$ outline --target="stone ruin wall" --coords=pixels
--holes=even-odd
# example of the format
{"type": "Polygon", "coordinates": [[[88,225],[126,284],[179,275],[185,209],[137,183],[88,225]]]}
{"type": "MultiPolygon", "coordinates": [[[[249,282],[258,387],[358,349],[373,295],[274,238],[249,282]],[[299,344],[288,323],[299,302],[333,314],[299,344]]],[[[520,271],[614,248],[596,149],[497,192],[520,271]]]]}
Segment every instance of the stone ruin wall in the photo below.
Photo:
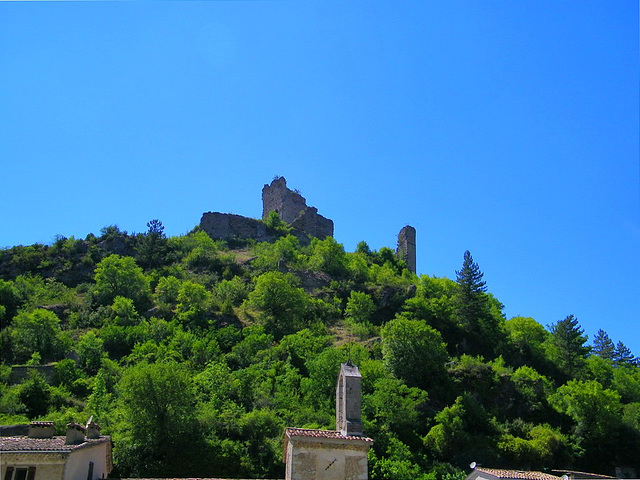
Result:
{"type": "MultiPolygon", "coordinates": [[[[323,238],[333,236],[334,230],[333,221],[320,215],[315,207],[307,207],[305,198],[299,193],[288,188],[284,177],[277,177],[269,184],[265,184],[262,190],[263,209],[262,214],[263,221],[267,218],[270,211],[276,211],[283,220],[292,226],[292,234],[299,238],[302,244],[309,244],[309,237],[323,238]]],[[[262,221],[239,215],[214,212],[207,212],[201,217],[200,227],[212,238],[217,240],[248,239],[273,242],[279,238],[278,234],[271,232],[262,221]]],[[[416,229],[408,225],[401,229],[398,235],[398,240],[396,252],[397,257],[405,262],[409,271],[416,274],[416,229]]]]}
{"type": "Polygon", "coordinates": [[[407,225],[401,229],[398,235],[398,240],[396,254],[401,260],[405,261],[408,270],[413,273],[416,273],[416,230],[414,227],[407,225]]]}
{"type": "Polygon", "coordinates": [[[200,227],[212,238],[216,240],[226,240],[234,238],[245,239],[251,238],[260,241],[270,241],[272,237],[268,235],[266,224],[251,218],[233,214],[225,214],[217,212],[209,212],[203,214],[200,224],[200,227]]]}
{"type": "Polygon", "coordinates": [[[334,226],[333,221],[318,214],[317,208],[307,206],[305,198],[297,192],[288,188],[284,177],[276,177],[270,185],[264,185],[262,192],[263,208],[262,217],[265,221],[271,211],[275,211],[280,217],[284,221],[289,224],[295,229],[305,233],[313,237],[322,238],[333,236],[334,230],[334,226]]]}
{"type": "MultiPolygon", "coordinates": [[[[291,233],[299,238],[302,244],[309,244],[309,237],[325,238],[333,235],[334,230],[333,221],[318,214],[316,208],[306,206],[306,200],[300,194],[287,188],[285,177],[278,177],[269,185],[265,185],[262,191],[263,207],[263,221],[267,218],[270,211],[275,211],[279,214],[280,218],[292,226],[293,230],[291,233]]],[[[218,240],[245,239],[254,239],[258,241],[275,241],[279,236],[269,230],[262,221],[239,215],[216,212],[207,212],[202,215],[200,226],[211,238],[218,240]]]]}
{"type": "Polygon", "coordinates": [[[276,177],[270,185],[265,184],[262,190],[262,196],[263,206],[262,219],[266,220],[270,211],[275,211],[283,221],[290,224],[300,216],[301,212],[307,210],[306,200],[298,193],[288,188],[284,177],[276,177]]]}

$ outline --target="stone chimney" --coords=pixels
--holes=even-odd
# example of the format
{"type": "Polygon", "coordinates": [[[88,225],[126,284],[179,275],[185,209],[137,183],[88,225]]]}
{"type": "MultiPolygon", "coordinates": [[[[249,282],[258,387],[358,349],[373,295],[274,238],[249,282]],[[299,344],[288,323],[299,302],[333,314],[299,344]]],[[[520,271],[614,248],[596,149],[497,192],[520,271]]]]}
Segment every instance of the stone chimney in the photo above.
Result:
{"type": "Polygon", "coordinates": [[[91,416],[88,421],[86,427],[86,438],[89,439],[96,439],[100,437],[100,431],[101,427],[93,421],[93,416],[91,416]]]}
{"type": "Polygon", "coordinates": [[[85,442],[85,428],[81,425],[73,422],[66,425],[67,428],[65,444],[68,445],[76,445],[85,442]]]}
{"type": "Polygon", "coordinates": [[[361,419],[361,376],[357,366],[348,362],[340,365],[341,367],[336,388],[336,430],[344,435],[351,436],[363,436],[363,425],[361,419]]]}
{"type": "Polygon", "coordinates": [[[28,437],[31,438],[52,438],[54,434],[54,422],[50,421],[34,421],[29,424],[28,437]]]}

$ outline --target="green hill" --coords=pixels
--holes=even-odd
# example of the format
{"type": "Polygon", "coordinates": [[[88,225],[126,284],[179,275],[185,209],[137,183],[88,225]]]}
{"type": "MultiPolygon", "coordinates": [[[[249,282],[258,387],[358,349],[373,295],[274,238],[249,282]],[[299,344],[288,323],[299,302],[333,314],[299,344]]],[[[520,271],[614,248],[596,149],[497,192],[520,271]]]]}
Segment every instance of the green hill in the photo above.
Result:
{"type": "Polygon", "coordinates": [[[61,433],[67,421],[83,421],[92,415],[114,442],[115,477],[282,477],[282,437],[285,426],[333,429],[335,381],[340,363],[352,359],[363,375],[363,414],[365,434],[375,439],[369,462],[371,479],[460,479],[471,460],[488,466],[527,469],[567,468],[613,474],[616,467],[640,468],[640,370],[632,353],[620,341],[616,344],[601,330],[591,346],[576,318],[559,313],[557,322],[548,329],[529,317],[504,318],[502,303],[488,292],[480,269],[469,252],[461,253],[461,266],[451,265],[452,279],[412,275],[389,247],[372,252],[364,241],[351,253],[330,237],[303,245],[281,225],[276,242],[215,241],[198,228],[186,235],[166,238],[160,221],[153,220],[145,234],[130,235],[111,225],[83,240],[59,237],[52,245],[19,246],[0,250],[0,395],[0,423],[9,424],[34,420],[54,420],[61,433]],[[45,365],[20,376],[13,365],[45,365]]]}

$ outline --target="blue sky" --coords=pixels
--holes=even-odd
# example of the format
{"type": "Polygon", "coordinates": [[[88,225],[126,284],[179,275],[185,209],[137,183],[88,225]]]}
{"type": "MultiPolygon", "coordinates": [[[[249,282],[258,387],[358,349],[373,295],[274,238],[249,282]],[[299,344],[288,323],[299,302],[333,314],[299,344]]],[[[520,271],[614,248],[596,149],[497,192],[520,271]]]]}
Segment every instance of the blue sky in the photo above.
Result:
{"type": "Polygon", "coordinates": [[[321,213],[335,221],[335,237],[350,252],[363,239],[373,248],[394,247],[397,231],[407,223],[417,227],[418,273],[454,278],[467,248],[483,270],[490,291],[504,303],[506,316],[525,315],[547,325],[574,313],[590,337],[601,327],[640,355],[640,229],[638,5],[636,1],[440,1],[426,2],[308,1],[180,2],[0,2],[0,159],[2,163],[0,247],[51,242],[56,234],[81,238],[112,223],[129,232],[146,230],[146,221],[159,217],[170,235],[187,233],[207,210],[261,216],[261,187],[276,175],[284,175],[321,213]]]}

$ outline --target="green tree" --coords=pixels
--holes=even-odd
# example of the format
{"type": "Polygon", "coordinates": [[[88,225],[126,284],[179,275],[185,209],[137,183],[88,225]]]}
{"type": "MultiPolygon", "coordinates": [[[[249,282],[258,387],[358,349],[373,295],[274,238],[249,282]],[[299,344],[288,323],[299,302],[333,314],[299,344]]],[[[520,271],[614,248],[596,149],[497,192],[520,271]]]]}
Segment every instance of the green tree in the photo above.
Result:
{"type": "Polygon", "coordinates": [[[515,353],[511,355],[515,364],[520,365],[531,364],[538,366],[544,362],[545,354],[543,346],[545,341],[548,337],[550,333],[542,325],[532,318],[528,317],[514,317],[505,322],[505,326],[515,353]]]}
{"type": "Polygon", "coordinates": [[[483,279],[483,275],[478,266],[474,261],[468,249],[464,254],[462,269],[456,272],[457,292],[455,296],[455,304],[458,320],[465,334],[461,342],[462,353],[480,354],[491,358],[495,357],[503,338],[503,335],[498,322],[491,312],[492,303],[486,292],[486,283],[483,279]]]}
{"type": "Polygon", "coordinates": [[[613,360],[615,353],[615,345],[606,332],[601,329],[599,329],[597,333],[594,337],[593,344],[591,351],[593,354],[598,356],[607,360],[613,360]]]}
{"type": "Polygon", "coordinates": [[[263,325],[268,333],[273,334],[276,339],[280,339],[285,335],[293,333],[302,328],[304,324],[306,309],[309,303],[308,297],[304,290],[293,285],[294,279],[293,275],[276,272],[269,272],[259,276],[256,281],[256,285],[253,291],[249,293],[248,298],[244,303],[247,307],[258,311],[258,320],[263,325]]]}
{"type": "Polygon", "coordinates": [[[100,368],[104,352],[104,341],[92,330],[84,334],[79,340],[76,347],[79,363],[84,371],[92,375],[96,374],[100,368]]]}
{"type": "Polygon", "coordinates": [[[621,341],[618,341],[616,345],[615,350],[613,354],[613,361],[616,366],[638,366],[638,361],[632,353],[630,349],[621,341]]]}
{"type": "Polygon", "coordinates": [[[140,363],[126,370],[118,386],[121,421],[116,434],[118,448],[113,452],[122,471],[134,476],[161,475],[177,475],[183,472],[192,456],[192,451],[198,439],[195,427],[194,398],[190,374],[183,365],[175,363],[152,364],[140,363]]]}
{"type": "Polygon", "coordinates": [[[553,360],[555,360],[563,372],[571,378],[575,377],[578,372],[584,367],[585,358],[589,354],[590,348],[585,345],[588,338],[584,333],[577,320],[573,315],[570,315],[551,326],[551,334],[550,341],[551,345],[550,354],[553,360]]]}
{"type": "Polygon", "coordinates": [[[177,318],[181,323],[189,328],[202,328],[206,327],[212,306],[213,297],[211,293],[201,284],[189,281],[183,282],[178,294],[176,309],[177,318]]]}
{"type": "Polygon", "coordinates": [[[18,289],[15,286],[13,282],[0,279],[0,330],[1,330],[10,324],[18,309],[22,303],[18,289]]]}
{"type": "Polygon", "coordinates": [[[350,319],[355,322],[360,323],[365,323],[370,321],[371,317],[377,308],[371,298],[367,293],[355,291],[352,291],[347,301],[345,312],[345,317],[350,319]]]}
{"type": "Polygon", "coordinates": [[[11,333],[14,352],[18,362],[26,361],[35,352],[39,352],[44,359],[51,360],[59,353],[62,343],[60,324],[60,320],[53,312],[43,309],[36,309],[31,312],[21,312],[14,319],[11,333]]]}
{"type": "Polygon", "coordinates": [[[333,237],[328,237],[323,240],[317,238],[313,238],[311,244],[311,255],[309,259],[309,266],[315,271],[322,271],[330,275],[337,277],[341,277],[345,275],[347,271],[346,255],[343,246],[336,241],[333,237]]]}
{"type": "Polygon", "coordinates": [[[485,313],[486,305],[486,297],[483,295],[486,291],[486,282],[482,280],[484,275],[480,270],[478,264],[474,262],[470,252],[467,250],[464,254],[463,265],[461,270],[456,272],[456,280],[458,287],[458,294],[457,298],[458,312],[462,322],[467,325],[471,325],[475,322],[485,313]]]}
{"type": "Polygon", "coordinates": [[[617,449],[620,442],[619,429],[621,423],[622,405],[618,393],[608,389],[604,389],[598,381],[586,381],[572,380],[560,387],[554,394],[549,397],[549,401],[553,408],[571,418],[574,423],[573,433],[579,444],[587,453],[582,460],[582,468],[601,468],[605,465],[613,466],[617,453],[617,449]]]}
{"type": "Polygon", "coordinates": [[[137,308],[143,310],[147,308],[150,291],[149,282],[142,270],[136,263],[132,257],[125,257],[113,254],[104,259],[96,266],[94,278],[95,280],[95,285],[93,289],[93,294],[98,303],[102,305],[110,305],[117,296],[127,297],[133,300],[137,308]]]}
{"type": "Polygon", "coordinates": [[[397,317],[385,325],[381,330],[383,358],[386,366],[393,375],[407,383],[407,385],[416,387],[426,390],[445,376],[445,363],[448,358],[446,347],[439,332],[428,325],[424,321],[407,319],[402,317],[397,317]]]}
{"type": "Polygon", "coordinates": [[[19,386],[19,399],[21,403],[25,405],[27,412],[27,416],[31,419],[45,415],[47,413],[51,399],[51,388],[47,383],[44,377],[41,373],[33,370],[29,372],[29,377],[19,386]]]}
{"type": "Polygon", "coordinates": [[[160,220],[155,219],[147,222],[148,231],[140,240],[136,249],[136,257],[141,266],[148,268],[154,268],[162,265],[165,263],[169,249],[167,240],[164,231],[164,226],[160,220]]]}

